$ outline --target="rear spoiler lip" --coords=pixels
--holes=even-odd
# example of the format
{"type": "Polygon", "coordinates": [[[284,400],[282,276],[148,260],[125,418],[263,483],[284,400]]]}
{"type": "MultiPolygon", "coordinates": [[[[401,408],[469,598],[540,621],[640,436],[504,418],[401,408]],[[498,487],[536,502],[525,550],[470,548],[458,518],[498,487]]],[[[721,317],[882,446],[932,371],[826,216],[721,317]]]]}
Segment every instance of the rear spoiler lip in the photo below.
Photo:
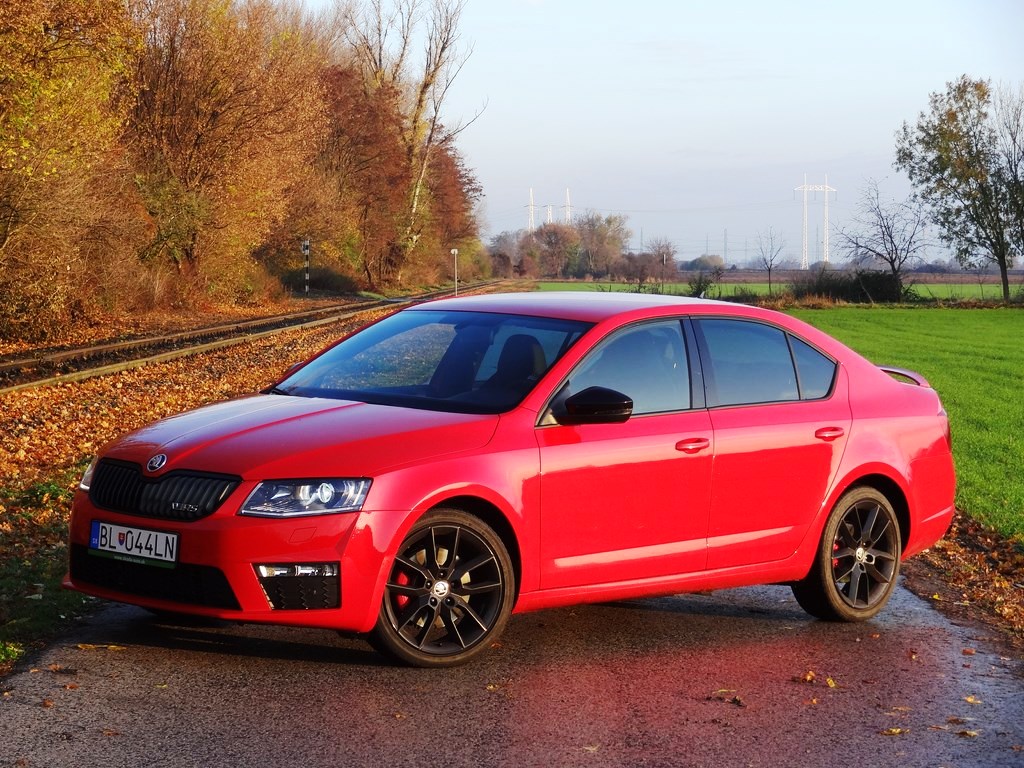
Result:
{"type": "Polygon", "coordinates": [[[879,365],[878,368],[887,374],[908,380],[920,387],[931,388],[931,386],[926,379],[917,372],[907,369],[891,366],[879,365]]]}

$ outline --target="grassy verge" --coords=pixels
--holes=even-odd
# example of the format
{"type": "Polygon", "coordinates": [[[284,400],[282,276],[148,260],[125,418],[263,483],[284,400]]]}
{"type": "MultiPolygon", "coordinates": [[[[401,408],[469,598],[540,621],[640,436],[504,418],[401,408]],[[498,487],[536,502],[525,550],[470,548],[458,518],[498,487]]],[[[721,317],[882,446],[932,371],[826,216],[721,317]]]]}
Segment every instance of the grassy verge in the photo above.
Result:
{"type": "Polygon", "coordinates": [[[77,467],[60,473],[50,480],[35,483],[23,491],[0,487],[0,509],[6,513],[3,517],[4,560],[0,565],[0,673],[23,656],[39,638],[47,636],[82,613],[91,600],[83,595],[62,590],[59,586],[66,568],[67,511],[81,470],[77,467]]]}
{"type": "MultiPolygon", "coordinates": [[[[1002,301],[1001,286],[990,284],[966,283],[913,283],[909,284],[920,299],[926,301],[954,301],[967,300],[1002,301]]],[[[536,284],[536,289],[542,291],[605,291],[620,292],[634,290],[636,285],[595,281],[589,282],[579,281],[571,282],[541,281],[536,284]]],[[[726,277],[722,282],[714,285],[708,293],[708,298],[727,298],[752,294],[759,296],[769,296],[769,286],[767,282],[744,283],[732,282],[726,277]]],[[[689,295],[689,286],[687,282],[667,282],[660,288],[666,294],[689,295]]],[[[788,281],[773,281],[770,292],[776,295],[783,293],[788,289],[788,281]]],[[[1010,285],[1013,296],[1020,294],[1021,286],[1010,285]]]]}
{"type": "Polygon", "coordinates": [[[957,507],[1006,536],[1024,542],[1024,475],[1019,468],[1024,452],[1024,398],[1020,395],[1021,375],[1024,371],[1024,312],[1018,309],[970,310],[842,307],[825,310],[795,310],[791,313],[834,336],[874,362],[913,369],[924,375],[939,393],[950,417],[958,477],[957,507]]]}

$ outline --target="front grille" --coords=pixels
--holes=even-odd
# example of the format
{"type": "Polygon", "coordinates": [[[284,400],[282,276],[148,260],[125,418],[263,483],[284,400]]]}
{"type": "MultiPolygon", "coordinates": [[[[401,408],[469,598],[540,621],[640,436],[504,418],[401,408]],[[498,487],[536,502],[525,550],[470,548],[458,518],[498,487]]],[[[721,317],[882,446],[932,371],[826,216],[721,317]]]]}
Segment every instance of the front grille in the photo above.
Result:
{"type": "Polygon", "coordinates": [[[340,607],[340,578],[336,576],[279,576],[259,579],[272,608],[276,610],[301,610],[332,609],[340,607]]]}
{"type": "Polygon", "coordinates": [[[181,470],[171,472],[159,478],[147,479],[137,464],[104,458],[96,467],[89,493],[90,500],[97,507],[126,514],[160,519],[191,522],[212,514],[239,484],[239,477],[181,470]]]}
{"type": "Polygon", "coordinates": [[[163,568],[123,561],[91,554],[84,545],[72,544],[70,554],[70,571],[73,579],[126,594],[204,607],[239,610],[240,606],[223,572],[214,567],[179,563],[172,568],[163,568]]]}

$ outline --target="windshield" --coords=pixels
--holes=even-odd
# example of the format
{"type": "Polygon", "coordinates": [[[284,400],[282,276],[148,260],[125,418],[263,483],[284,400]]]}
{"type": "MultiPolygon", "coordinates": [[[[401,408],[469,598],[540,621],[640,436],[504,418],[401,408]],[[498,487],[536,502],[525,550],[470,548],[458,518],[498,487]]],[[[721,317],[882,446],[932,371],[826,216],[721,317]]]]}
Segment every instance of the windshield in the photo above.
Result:
{"type": "Polygon", "coordinates": [[[519,404],[543,375],[591,326],[585,322],[493,313],[429,310],[401,311],[353,335],[284,380],[273,391],[285,394],[312,397],[325,397],[407,407],[468,413],[501,413],[519,404]]]}

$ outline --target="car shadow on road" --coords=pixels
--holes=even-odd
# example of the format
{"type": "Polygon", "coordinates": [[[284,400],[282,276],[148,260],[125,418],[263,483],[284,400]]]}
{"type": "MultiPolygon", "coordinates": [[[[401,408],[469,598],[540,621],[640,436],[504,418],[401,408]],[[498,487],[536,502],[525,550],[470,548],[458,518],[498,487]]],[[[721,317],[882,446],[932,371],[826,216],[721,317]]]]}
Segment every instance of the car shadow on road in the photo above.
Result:
{"type": "Polygon", "coordinates": [[[370,666],[391,666],[390,662],[375,652],[362,640],[352,637],[344,637],[333,631],[325,630],[244,624],[203,617],[161,613],[157,614],[126,606],[112,606],[104,612],[117,615],[95,623],[89,642],[141,646],[159,649],[287,661],[311,662],[316,664],[370,666]]]}
{"type": "MultiPolygon", "coordinates": [[[[858,637],[902,624],[904,632],[929,620],[906,617],[902,605],[910,596],[901,592],[877,620],[863,624],[840,624],[812,619],[798,607],[787,587],[769,586],[592,604],[514,615],[503,637],[496,642],[492,657],[520,663],[551,662],[578,654],[599,658],[649,650],[671,652],[700,652],[705,648],[747,647],[751,642],[786,643],[796,639],[813,644],[848,641],[859,642],[858,637]]],[[[91,621],[86,642],[139,646],[184,652],[344,667],[394,668],[398,665],[374,651],[362,637],[343,636],[331,630],[245,624],[173,614],[154,615],[136,607],[111,605],[91,621]]]]}

